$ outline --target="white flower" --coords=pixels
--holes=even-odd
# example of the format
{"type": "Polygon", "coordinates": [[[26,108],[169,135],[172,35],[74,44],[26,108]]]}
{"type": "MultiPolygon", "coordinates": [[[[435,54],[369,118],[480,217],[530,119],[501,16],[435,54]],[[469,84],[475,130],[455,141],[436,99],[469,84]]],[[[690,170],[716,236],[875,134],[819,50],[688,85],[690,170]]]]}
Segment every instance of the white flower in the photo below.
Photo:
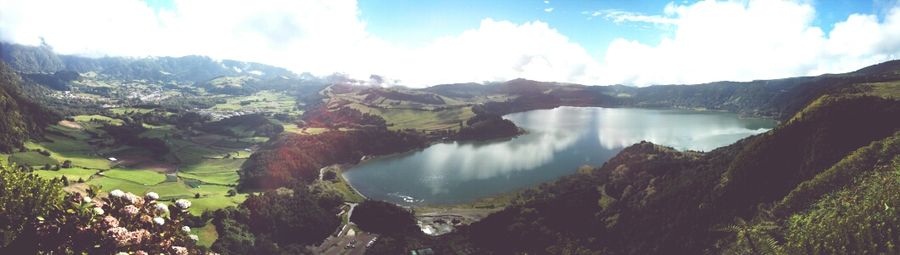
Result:
{"type": "Polygon", "coordinates": [[[189,238],[193,240],[194,241],[198,241],[199,239],[200,238],[196,235],[192,234],[188,236],[190,237],[189,238]]]}
{"type": "Polygon", "coordinates": [[[187,200],[183,199],[179,199],[175,201],[176,206],[177,206],[183,210],[184,210],[188,209],[191,205],[191,202],[187,200]]]}
{"type": "Polygon", "coordinates": [[[164,213],[169,211],[168,206],[162,203],[159,203],[155,204],[155,210],[159,213],[164,213]]]}
{"type": "Polygon", "coordinates": [[[126,193],[125,195],[125,199],[131,204],[136,204],[143,203],[143,199],[131,193],[126,193]]]}
{"type": "Polygon", "coordinates": [[[185,255],[189,254],[187,248],[180,246],[174,246],[170,247],[176,252],[173,252],[177,255],[185,255]]]}
{"type": "Polygon", "coordinates": [[[109,195],[113,197],[119,198],[125,195],[125,193],[121,190],[117,189],[110,191],[109,195]]]}
{"type": "Polygon", "coordinates": [[[94,209],[93,207],[93,212],[98,215],[102,215],[104,214],[104,210],[103,209],[99,207],[95,207],[94,209]]]}
{"type": "Polygon", "coordinates": [[[92,201],[92,199],[90,197],[86,196],[82,198],[83,202],[86,203],[91,203],[92,201]]]}
{"type": "Polygon", "coordinates": [[[116,255],[130,255],[128,253],[124,252],[120,252],[116,253],[116,255]]]}
{"type": "Polygon", "coordinates": [[[157,193],[153,192],[148,192],[147,194],[146,192],[145,198],[148,200],[157,200],[159,199],[159,195],[157,193]]]}
{"type": "Polygon", "coordinates": [[[153,221],[157,224],[160,225],[164,225],[165,221],[163,218],[159,217],[155,217],[154,219],[153,217],[153,221]]]}
{"type": "Polygon", "coordinates": [[[189,226],[183,226],[181,229],[183,232],[190,233],[191,229],[189,226]]]}

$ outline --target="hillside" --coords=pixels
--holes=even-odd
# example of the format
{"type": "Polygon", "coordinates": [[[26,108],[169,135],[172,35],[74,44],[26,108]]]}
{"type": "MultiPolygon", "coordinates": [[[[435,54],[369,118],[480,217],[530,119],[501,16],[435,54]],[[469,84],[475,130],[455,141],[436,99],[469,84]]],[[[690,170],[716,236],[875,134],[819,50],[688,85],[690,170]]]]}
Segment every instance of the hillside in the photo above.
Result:
{"type": "Polygon", "coordinates": [[[38,138],[41,133],[43,133],[43,128],[58,120],[59,116],[37,103],[33,101],[23,93],[22,85],[23,81],[9,66],[4,63],[0,63],[0,109],[3,113],[0,117],[0,137],[0,153],[7,153],[22,147],[24,142],[29,138],[38,138]]]}
{"type": "MultiPolygon", "coordinates": [[[[582,173],[521,193],[517,204],[472,225],[459,233],[479,249],[491,254],[534,253],[552,253],[655,254],[673,253],[684,254],[717,253],[763,247],[751,247],[743,240],[734,241],[731,234],[719,230],[738,222],[756,227],[763,222],[782,223],[770,236],[779,250],[808,247],[823,251],[844,251],[855,249],[886,252],[885,247],[851,242],[849,247],[836,247],[834,243],[851,237],[840,234],[826,235],[827,231],[845,231],[825,224],[823,219],[808,224],[795,217],[817,217],[812,215],[833,215],[835,208],[830,201],[836,199],[828,192],[841,191],[837,196],[860,200],[860,194],[895,188],[896,184],[873,186],[900,171],[897,142],[900,137],[900,119],[890,116],[900,116],[900,102],[879,97],[843,94],[824,95],[797,114],[793,119],[774,130],[707,153],[681,152],[645,142],[629,147],[600,167],[589,173],[582,173]],[[775,219],[765,217],[772,207],[776,208],[775,219]],[[871,171],[887,172],[872,176],[871,171]],[[803,209],[815,206],[809,213],[803,209]],[[810,231],[811,226],[822,232],[810,231]]],[[[865,227],[875,244],[897,243],[896,237],[879,235],[888,230],[877,226],[865,227]]],[[[890,209],[895,202],[884,195],[871,202],[890,209]]],[[[848,222],[845,227],[867,226],[865,222],[848,222]]],[[[900,216],[892,210],[884,219],[891,220],[900,216]]],[[[872,219],[853,218],[860,221],[872,219]]]]}

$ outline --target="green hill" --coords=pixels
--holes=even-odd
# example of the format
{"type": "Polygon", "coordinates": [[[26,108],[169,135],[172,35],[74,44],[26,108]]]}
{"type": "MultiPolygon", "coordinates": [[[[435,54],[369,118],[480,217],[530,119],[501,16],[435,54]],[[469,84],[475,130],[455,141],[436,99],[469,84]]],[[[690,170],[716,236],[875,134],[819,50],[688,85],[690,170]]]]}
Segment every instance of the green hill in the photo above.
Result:
{"type": "Polygon", "coordinates": [[[6,63],[0,63],[0,110],[2,110],[0,117],[0,146],[0,152],[8,152],[21,147],[27,138],[36,137],[43,132],[43,128],[59,120],[59,116],[33,101],[22,93],[22,78],[15,73],[6,63]]]}

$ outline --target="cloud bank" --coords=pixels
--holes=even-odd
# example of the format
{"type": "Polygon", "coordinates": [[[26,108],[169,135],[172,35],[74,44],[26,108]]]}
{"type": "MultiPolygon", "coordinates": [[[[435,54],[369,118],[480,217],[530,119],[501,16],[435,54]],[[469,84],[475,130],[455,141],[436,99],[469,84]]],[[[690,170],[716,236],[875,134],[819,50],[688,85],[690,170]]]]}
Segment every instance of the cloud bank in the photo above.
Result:
{"type": "Polygon", "coordinates": [[[812,25],[816,12],[811,5],[786,1],[760,1],[728,2],[704,1],[689,5],[668,5],[665,12],[674,29],[657,44],[648,44],[626,39],[616,39],[610,44],[604,61],[605,82],[641,85],[655,84],[696,83],[724,80],[737,80],[770,79],[794,76],[853,71],[858,68],[888,60],[900,58],[900,8],[894,6],[881,22],[874,15],[854,14],[834,25],[834,29],[826,33],[820,28],[812,25]]]}
{"type": "Polygon", "coordinates": [[[83,1],[1,0],[0,5],[0,39],[36,46],[42,37],[60,53],[93,56],[178,56],[196,54],[217,58],[253,61],[285,67],[295,71],[324,75],[340,72],[362,80],[376,74],[406,85],[418,87],[443,83],[495,81],[519,78],[589,84],[623,84],[634,85],[696,83],[723,80],[750,80],[850,71],[872,64],[900,57],[900,7],[891,8],[880,21],[875,15],[853,14],[826,32],[812,24],[816,14],[812,5],[805,2],[754,0],[739,2],[704,1],[682,5],[671,3],[663,8],[663,15],[644,15],[622,11],[596,12],[617,23],[638,22],[664,24],[660,41],[647,43],[620,37],[611,43],[603,59],[599,59],[543,21],[516,23],[486,18],[475,28],[436,39],[425,46],[413,48],[399,46],[368,33],[355,0],[276,0],[254,1],[174,0],[171,9],[155,9],[138,0],[87,0],[83,1]]]}

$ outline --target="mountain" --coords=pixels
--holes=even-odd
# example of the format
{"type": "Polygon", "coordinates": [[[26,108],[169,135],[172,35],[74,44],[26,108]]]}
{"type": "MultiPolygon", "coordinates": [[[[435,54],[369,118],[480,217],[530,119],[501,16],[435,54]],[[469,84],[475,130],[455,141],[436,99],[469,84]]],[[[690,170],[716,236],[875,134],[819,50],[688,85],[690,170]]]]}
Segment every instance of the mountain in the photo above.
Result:
{"type": "Polygon", "coordinates": [[[586,106],[701,109],[735,112],[747,116],[766,117],[784,120],[813,100],[823,94],[843,89],[854,84],[883,82],[900,79],[900,73],[895,72],[900,66],[900,61],[895,60],[862,69],[855,72],[840,74],[829,74],[811,77],[801,77],[771,80],[761,80],[746,82],[719,82],[691,85],[672,85],[643,87],[615,86],[590,86],[533,81],[521,79],[482,85],[468,83],[439,85],[422,90],[450,97],[469,98],[497,96],[508,96],[507,100],[488,102],[484,104],[487,111],[502,114],[536,109],[551,108],[559,106],[586,106]]]}
{"type": "Polygon", "coordinates": [[[134,58],[118,57],[91,58],[69,55],[57,55],[50,47],[45,45],[37,47],[6,43],[0,43],[0,55],[3,61],[9,64],[13,69],[23,73],[53,73],[64,70],[82,73],[93,72],[124,80],[146,80],[165,81],[202,82],[223,76],[238,76],[247,75],[261,79],[288,78],[299,78],[296,74],[283,68],[256,63],[231,60],[215,60],[205,56],[161,57],[134,58]]]}
{"type": "Polygon", "coordinates": [[[43,128],[50,124],[54,123],[60,119],[57,114],[47,109],[24,94],[22,85],[23,79],[19,76],[5,63],[0,63],[0,109],[3,113],[0,117],[0,138],[0,152],[9,152],[15,149],[22,147],[24,142],[30,138],[37,138],[43,132],[43,128]]]}

